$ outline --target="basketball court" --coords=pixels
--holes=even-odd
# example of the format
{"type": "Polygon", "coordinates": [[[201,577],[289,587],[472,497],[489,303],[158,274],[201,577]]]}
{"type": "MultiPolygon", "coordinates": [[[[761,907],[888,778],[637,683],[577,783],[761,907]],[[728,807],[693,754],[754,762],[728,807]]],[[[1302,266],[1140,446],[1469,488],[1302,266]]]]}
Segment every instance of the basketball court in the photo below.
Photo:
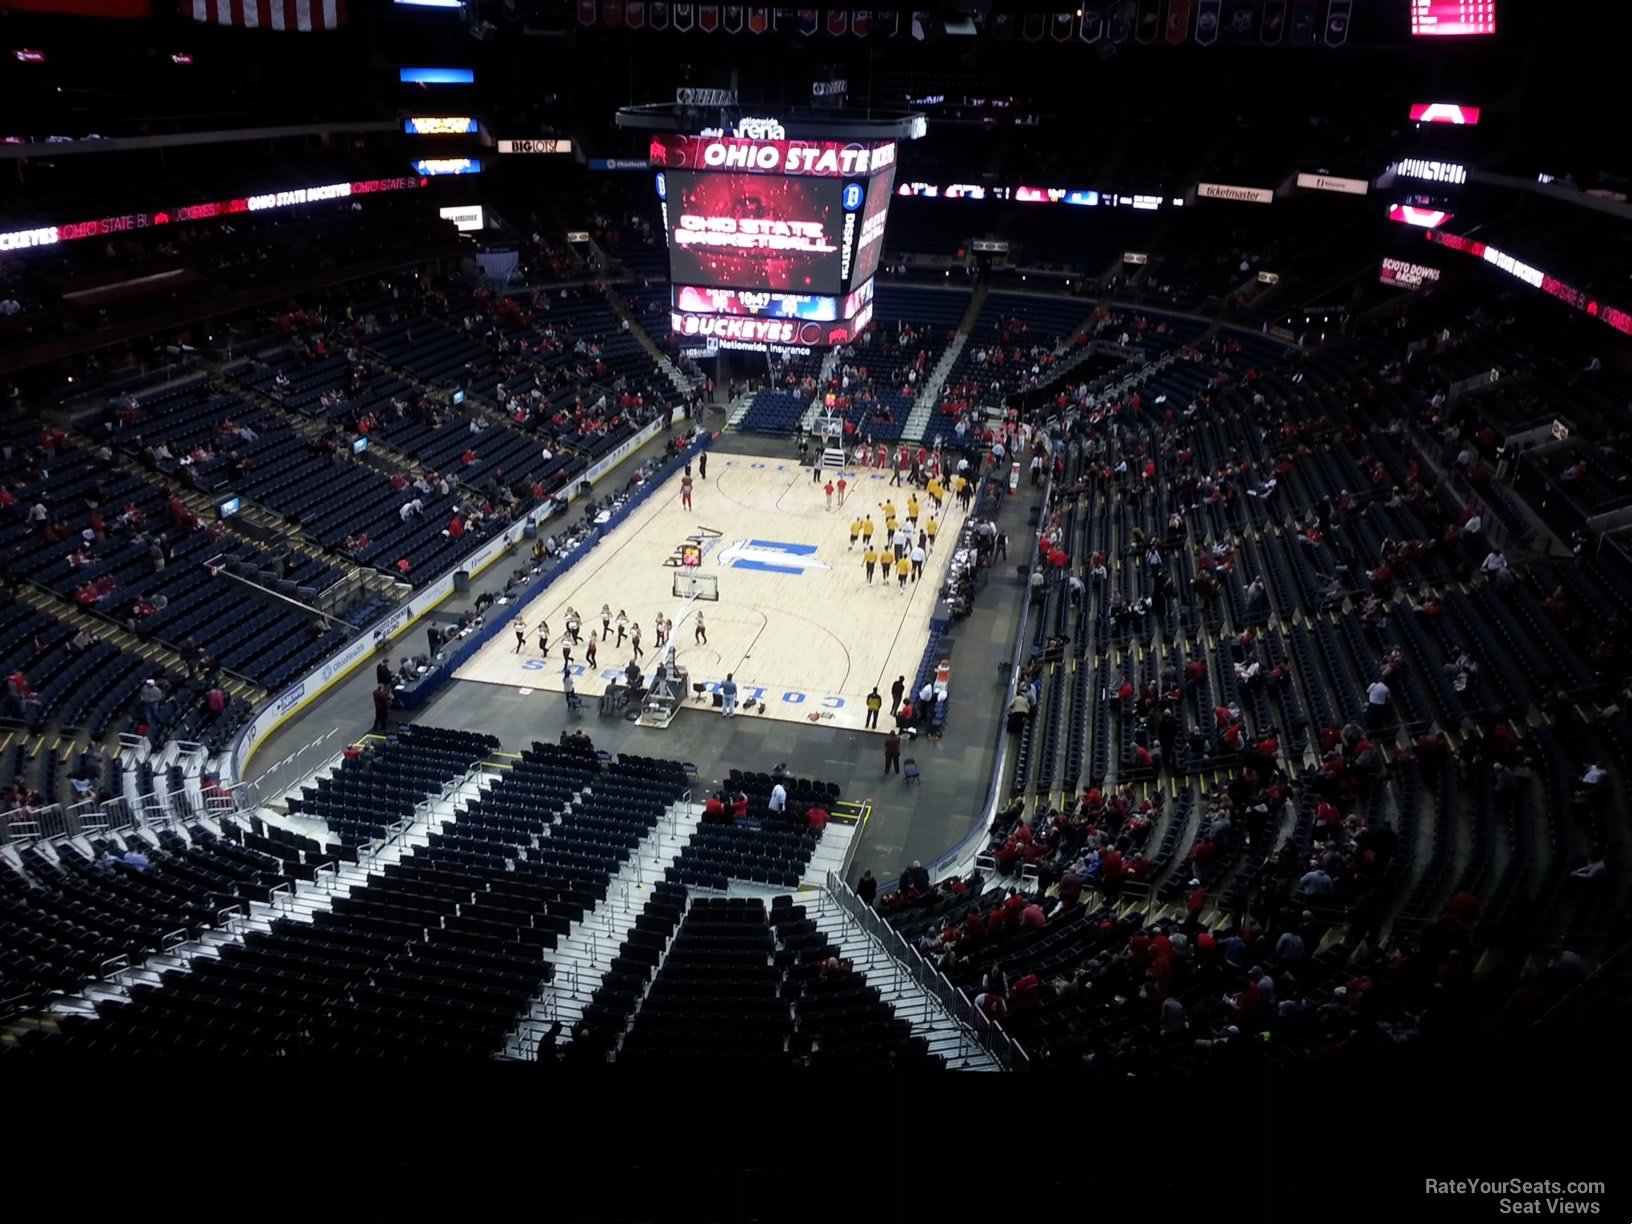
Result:
{"type": "MultiPolygon", "coordinates": [[[[945,570],[965,515],[948,495],[939,521],[939,542],[926,561],[922,578],[901,590],[894,574],[866,582],[861,541],[849,549],[850,522],[871,513],[877,544],[887,541],[880,504],[892,500],[904,519],[908,487],[890,488],[888,471],[844,470],[848,487],[845,505],[827,509],[823,486],[795,461],[710,451],[707,478],[693,481],[693,509],[682,506],[680,476],[673,477],[525,610],[526,642],[518,653],[514,633],[500,634],[455,673],[456,678],[534,691],[542,701],[561,693],[566,609],[580,613],[582,645],[573,648],[573,684],[579,695],[594,699],[622,674],[634,655],[628,640],[619,647],[615,619],[621,610],[642,629],[642,667],[649,678],[660,658],[652,623],[659,612],[673,619],[676,660],[705,691],[701,700],[689,691],[682,710],[719,717],[711,695],[730,672],[738,685],[739,717],[766,717],[855,730],[864,730],[866,696],[876,684],[886,703],[879,732],[889,729],[890,686],[899,675],[914,682],[945,570]],[[603,603],[615,618],[610,641],[600,643],[595,669],[584,666],[590,631],[600,634],[603,603]],[[539,656],[539,621],[550,625],[549,658],[539,656]],[[747,702],[765,703],[753,713],[741,712],[747,702]]],[[[920,492],[922,526],[932,514],[932,503],[920,492]]]]}

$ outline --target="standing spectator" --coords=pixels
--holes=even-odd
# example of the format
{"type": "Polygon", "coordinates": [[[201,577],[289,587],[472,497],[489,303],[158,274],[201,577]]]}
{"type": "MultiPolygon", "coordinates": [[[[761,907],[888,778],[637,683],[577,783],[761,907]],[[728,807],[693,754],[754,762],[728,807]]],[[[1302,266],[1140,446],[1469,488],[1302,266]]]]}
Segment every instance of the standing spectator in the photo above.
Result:
{"type": "Polygon", "coordinates": [[[900,751],[901,743],[900,738],[896,730],[892,729],[885,737],[884,746],[884,772],[887,776],[890,772],[900,773],[900,751]]]}
{"type": "Polygon", "coordinates": [[[733,674],[728,673],[725,681],[720,687],[723,716],[729,718],[735,715],[738,687],[734,681],[733,674]]]}
{"type": "Polygon", "coordinates": [[[151,677],[144,682],[140,691],[143,719],[149,728],[155,728],[159,722],[164,692],[156,677],[151,677]]]}
{"type": "Polygon", "coordinates": [[[856,887],[856,894],[868,906],[873,906],[877,892],[877,882],[870,869],[866,869],[856,887]]]}
{"type": "Polygon", "coordinates": [[[1369,685],[1367,692],[1368,708],[1368,730],[1375,732],[1385,724],[1392,692],[1387,684],[1380,677],[1369,685]]]}
{"type": "Polygon", "coordinates": [[[384,682],[378,684],[373,692],[373,700],[375,712],[373,731],[377,733],[385,733],[388,729],[388,715],[390,704],[390,690],[384,682]]]}

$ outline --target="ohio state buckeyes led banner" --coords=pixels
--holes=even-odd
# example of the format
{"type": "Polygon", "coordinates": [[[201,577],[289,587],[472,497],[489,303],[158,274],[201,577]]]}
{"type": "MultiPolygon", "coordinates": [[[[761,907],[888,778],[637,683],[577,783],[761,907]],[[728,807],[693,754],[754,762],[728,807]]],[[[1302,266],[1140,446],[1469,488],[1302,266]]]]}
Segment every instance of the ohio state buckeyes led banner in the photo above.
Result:
{"type": "Polygon", "coordinates": [[[429,186],[420,176],[335,183],[181,206],[170,210],[134,213],[75,222],[54,224],[0,233],[0,251],[18,250],[55,245],[62,242],[126,232],[157,226],[329,201],[367,194],[404,190],[414,190],[429,186]]]}
{"type": "Polygon", "coordinates": [[[846,143],[810,140],[660,135],[651,140],[650,159],[654,168],[730,171],[763,174],[832,177],[866,176],[894,165],[896,152],[894,142],[846,143]]]}

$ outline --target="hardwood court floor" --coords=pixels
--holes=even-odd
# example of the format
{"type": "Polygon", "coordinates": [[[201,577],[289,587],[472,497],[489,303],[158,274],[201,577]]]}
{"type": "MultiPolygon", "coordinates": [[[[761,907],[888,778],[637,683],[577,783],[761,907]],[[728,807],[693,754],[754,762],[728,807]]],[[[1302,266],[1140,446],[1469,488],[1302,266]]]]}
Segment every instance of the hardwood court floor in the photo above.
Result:
{"type": "MultiPolygon", "coordinates": [[[[890,686],[898,675],[914,681],[947,561],[964,515],[948,497],[940,523],[940,545],[930,554],[922,580],[901,591],[895,578],[866,583],[860,542],[850,551],[847,532],[853,517],[872,512],[878,541],[885,537],[880,506],[890,496],[904,516],[906,487],[889,489],[886,473],[849,471],[846,505],[827,510],[822,489],[798,463],[714,450],[710,455],[707,480],[696,479],[691,512],[681,504],[680,477],[674,477],[526,611],[527,643],[518,655],[513,633],[501,633],[456,673],[456,678],[544,692],[560,693],[565,610],[573,606],[584,618],[580,636],[599,631],[602,604],[640,624],[647,675],[658,661],[651,624],[660,611],[674,620],[678,660],[696,681],[716,686],[731,672],[739,687],[739,703],[764,699],[763,717],[863,730],[866,695],[876,683],[886,704],[880,728],[889,727],[890,686]],[[672,594],[675,573],[714,575],[720,600],[688,603],[672,594]],[[695,536],[703,558],[695,571],[664,564],[695,536]],[[550,658],[539,657],[537,631],[541,616],[550,626],[550,658]],[[698,642],[693,627],[700,612],[707,642],[698,642]]],[[[611,643],[601,643],[593,675],[584,666],[584,647],[573,649],[574,688],[586,698],[597,698],[633,657],[628,641],[618,647],[614,623],[611,643]]],[[[683,709],[715,714],[712,707],[689,699],[683,709]]],[[[924,520],[932,507],[920,494],[924,520]]]]}

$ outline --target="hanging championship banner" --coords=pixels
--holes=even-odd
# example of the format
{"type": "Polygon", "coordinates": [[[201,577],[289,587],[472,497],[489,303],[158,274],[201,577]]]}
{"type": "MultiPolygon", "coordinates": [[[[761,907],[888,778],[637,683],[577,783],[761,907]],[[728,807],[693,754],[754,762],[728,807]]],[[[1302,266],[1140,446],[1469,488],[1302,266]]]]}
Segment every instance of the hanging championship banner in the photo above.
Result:
{"type": "Polygon", "coordinates": [[[670,5],[668,0],[650,0],[649,9],[649,19],[650,27],[654,30],[668,30],[670,23],[670,5]]]}
{"type": "Polygon", "coordinates": [[[1061,42],[1069,41],[1073,37],[1075,19],[1074,12],[1061,12],[1053,14],[1052,35],[1055,40],[1061,42]]]}
{"type": "Polygon", "coordinates": [[[1126,44],[1132,38],[1137,19],[1137,0],[1118,0],[1112,11],[1109,34],[1112,42],[1118,45],[1126,44]]]}
{"type": "Polygon", "coordinates": [[[1282,36],[1286,33],[1286,0],[1265,0],[1263,7],[1263,23],[1258,30],[1258,41],[1263,42],[1263,46],[1270,47],[1278,46],[1282,36]]]}
{"type": "Polygon", "coordinates": [[[1270,46],[1279,45],[1284,37],[1286,22],[1286,0],[1265,0],[1261,28],[1261,40],[1263,45],[1270,46]]]}
{"type": "Polygon", "coordinates": [[[623,23],[624,0],[602,0],[602,23],[606,28],[613,29],[621,28],[623,23]]]}
{"type": "Polygon", "coordinates": [[[1039,41],[1043,38],[1045,29],[1045,16],[1040,13],[1031,13],[1024,16],[1022,28],[1024,38],[1028,41],[1039,41]]]}
{"type": "Polygon", "coordinates": [[[820,25],[820,15],[818,10],[812,9],[798,9],[798,23],[799,33],[804,36],[813,36],[817,31],[820,25]]]}
{"type": "Polygon", "coordinates": [[[1195,42],[1201,46],[1212,46],[1217,42],[1221,15],[1221,0],[1198,0],[1195,37],[1195,42]]]}
{"type": "Polygon", "coordinates": [[[1296,47],[1306,47],[1313,44],[1316,34],[1316,0],[1294,0],[1291,17],[1290,31],[1288,40],[1290,45],[1296,47]]]}
{"type": "Polygon", "coordinates": [[[744,26],[745,15],[743,6],[724,6],[723,19],[723,27],[727,33],[740,34],[744,26]]]}
{"type": "Polygon", "coordinates": [[[720,5],[699,5],[697,9],[697,23],[700,30],[711,33],[719,29],[720,19],[720,5]]]}
{"type": "Polygon", "coordinates": [[[1241,45],[1254,42],[1256,38],[1256,17],[1258,0],[1226,0],[1226,9],[1223,16],[1222,30],[1225,40],[1231,45],[1241,45]]]}
{"type": "Polygon", "coordinates": [[[672,7],[672,24],[675,31],[686,32],[692,29],[694,22],[693,4],[674,3],[672,7]]]}
{"type": "Polygon", "coordinates": [[[1168,7],[1166,31],[1166,41],[1173,45],[1182,45],[1188,40],[1191,11],[1191,0],[1169,0],[1168,7]]]}
{"type": "Polygon", "coordinates": [[[1161,0],[1138,0],[1137,20],[1135,30],[1136,41],[1142,45],[1151,45],[1156,42],[1161,32],[1161,0]]]}
{"type": "Polygon", "coordinates": [[[896,37],[899,32],[900,13],[896,9],[887,11],[873,11],[873,26],[879,37],[896,37]]]}
{"type": "Polygon", "coordinates": [[[643,29],[646,21],[645,0],[627,0],[625,7],[625,23],[627,27],[633,30],[643,29]]]}
{"type": "Polygon", "coordinates": [[[854,10],[851,14],[850,23],[851,33],[859,37],[867,37],[871,33],[873,14],[871,10],[854,10]]]}
{"type": "Polygon", "coordinates": [[[597,0],[578,0],[577,7],[579,24],[592,27],[597,24],[599,10],[597,0]]]}
{"type": "Polygon", "coordinates": [[[848,12],[841,10],[828,11],[826,22],[828,33],[836,37],[844,35],[848,26],[848,12]]]}
{"type": "Polygon", "coordinates": [[[1330,0],[1325,29],[1325,41],[1328,46],[1337,47],[1343,46],[1347,41],[1352,4],[1352,0],[1330,0]]]}
{"type": "Polygon", "coordinates": [[[750,32],[757,34],[764,34],[769,26],[769,9],[764,7],[749,7],[747,18],[747,26],[750,32]]]}
{"type": "Polygon", "coordinates": [[[1080,40],[1089,43],[1095,43],[1102,37],[1104,30],[1104,14],[1102,6],[1098,4],[1084,4],[1078,32],[1080,40]]]}

